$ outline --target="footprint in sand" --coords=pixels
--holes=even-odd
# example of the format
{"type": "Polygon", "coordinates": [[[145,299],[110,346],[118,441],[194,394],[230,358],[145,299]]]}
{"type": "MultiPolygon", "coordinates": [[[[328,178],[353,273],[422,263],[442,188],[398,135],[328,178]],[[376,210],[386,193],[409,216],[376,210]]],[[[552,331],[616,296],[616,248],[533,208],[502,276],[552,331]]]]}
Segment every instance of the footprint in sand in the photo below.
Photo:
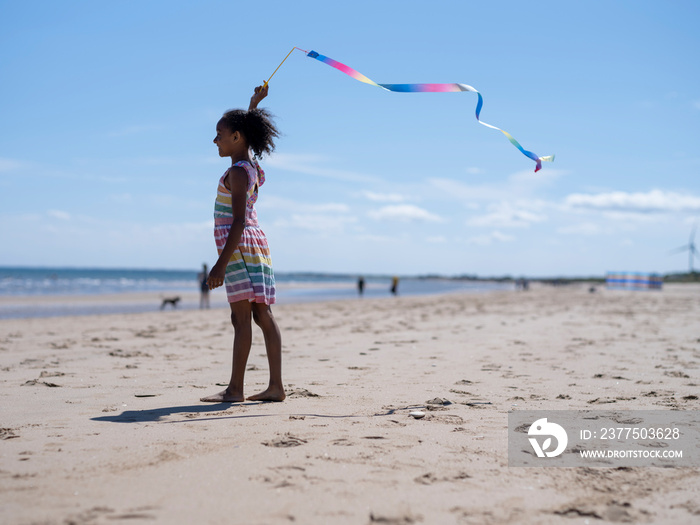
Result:
{"type": "Polygon", "coordinates": [[[317,394],[313,393],[306,389],[300,388],[299,388],[292,390],[288,395],[289,398],[308,397],[322,397],[317,394]]]}
{"type": "Polygon", "coordinates": [[[41,385],[49,387],[58,387],[62,386],[51,382],[35,380],[30,380],[25,382],[22,386],[34,386],[41,385]]]}
{"type": "Polygon", "coordinates": [[[455,475],[451,476],[445,476],[440,478],[431,472],[429,472],[421,476],[414,478],[414,481],[419,484],[430,485],[436,482],[442,481],[445,482],[452,482],[471,478],[471,476],[464,472],[460,472],[455,475]]]}
{"type": "Polygon", "coordinates": [[[609,404],[618,402],[614,399],[606,398],[597,398],[587,401],[588,404],[609,404]]]}
{"type": "Polygon", "coordinates": [[[271,447],[280,448],[296,447],[307,443],[307,440],[294,436],[288,433],[285,434],[285,435],[269,441],[262,442],[263,445],[271,447]]]}
{"type": "Polygon", "coordinates": [[[118,521],[125,520],[153,520],[157,518],[151,511],[159,509],[156,507],[147,506],[130,509],[118,515],[115,510],[108,507],[94,507],[78,514],[74,514],[64,520],[67,523],[93,523],[102,518],[118,521]]]}
{"type": "Polygon", "coordinates": [[[139,351],[127,352],[121,349],[116,349],[118,350],[111,351],[108,355],[115,357],[131,358],[136,357],[152,357],[150,354],[139,351]]]}
{"type": "Polygon", "coordinates": [[[354,446],[354,443],[349,440],[345,438],[339,438],[334,440],[330,443],[333,445],[340,446],[354,446]]]}
{"type": "Polygon", "coordinates": [[[379,523],[392,525],[393,524],[399,525],[400,524],[409,524],[423,522],[423,516],[419,515],[415,515],[409,512],[400,514],[385,514],[372,511],[370,514],[370,523],[379,523]]]}
{"type": "Polygon", "coordinates": [[[51,342],[49,346],[54,349],[68,349],[72,347],[76,342],[72,340],[67,340],[60,343],[52,342],[51,342]]]}
{"type": "Polygon", "coordinates": [[[43,371],[42,371],[39,377],[41,378],[52,377],[61,377],[66,375],[65,373],[56,371],[52,372],[50,372],[45,370],[43,371]]]}
{"type": "Polygon", "coordinates": [[[6,440],[15,438],[19,438],[19,435],[15,433],[15,430],[10,428],[0,428],[0,440],[6,440]]]}
{"type": "Polygon", "coordinates": [[[554,514],[567,517],[591,517],[595,519],[616,522],[632,522],[637,521],[637,513],[632,509],[632,505],[627,502],[620,503],[616,501],[612,501],[604,505],[587,503],[575,504],[562,509],[554,511],[554,514]]]}
{"type": "Polygon", "coordinates": [[[461,416],[448,414],[441,414],[430,417],[433,422],[434,421],[449,424],[461,424],[465,422],[465,421],[461,416]]]}

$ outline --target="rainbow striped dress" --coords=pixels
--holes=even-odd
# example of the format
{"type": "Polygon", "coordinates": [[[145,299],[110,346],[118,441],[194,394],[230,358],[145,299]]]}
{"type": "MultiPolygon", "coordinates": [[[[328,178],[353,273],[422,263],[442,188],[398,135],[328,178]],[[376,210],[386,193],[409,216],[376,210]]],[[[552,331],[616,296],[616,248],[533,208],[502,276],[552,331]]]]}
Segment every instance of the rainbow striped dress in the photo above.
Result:
{"type": "MultiPolygon", "coordinates": [[[[237,162],[233,166],[243,167],[248,175],[247,203],[245,219],[246,223],[241,239],[226,268],[225,287],[229,303],[245,300],[271,305],[275,303],[275,282],[268,243],[264,233],[258,224],[256,211],[254,205],[257,199],[258,189],[265,181],[264,173],[255,160],[252,164],[246,161],[237,162]]],[[[221,254],[226,243],[233,220],[231,192],[224,184],[228,171],[219,180],[214,216],[215,225],[214,234],[218,253],[221,254]]]]}

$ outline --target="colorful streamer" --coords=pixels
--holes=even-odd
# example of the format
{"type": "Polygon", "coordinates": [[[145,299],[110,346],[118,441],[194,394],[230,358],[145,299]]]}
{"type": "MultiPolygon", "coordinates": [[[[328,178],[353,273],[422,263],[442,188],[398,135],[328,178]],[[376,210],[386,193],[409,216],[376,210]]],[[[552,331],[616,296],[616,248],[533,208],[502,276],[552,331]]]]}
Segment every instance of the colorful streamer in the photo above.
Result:
{"type": "Polygon", "coordinates": [[[355,79],[361,82],[382,88],[389,91],[396,92],[412,93],[421,92],[461,92],[465,91],[477,93],[478,99],[476,110],[476,118],[479,123],[485,126],[503,133],[513,145],[525,155],[536,162],[535,172],[541,169],[543,161],[553,162],[555,155],[539,157],[534,153],[524,149],[514,137],[504,130],[484,122],[480,120],[480,113],[483,106],[483,97],[476,89],[469,85],[457,83],[445,84],[380,84],[376,83],[364,75],[346,65],[313,51],[307,52],[298,48],[293,48],[304,52],[309,57],[317,60],[337,69],[355,79]]]}

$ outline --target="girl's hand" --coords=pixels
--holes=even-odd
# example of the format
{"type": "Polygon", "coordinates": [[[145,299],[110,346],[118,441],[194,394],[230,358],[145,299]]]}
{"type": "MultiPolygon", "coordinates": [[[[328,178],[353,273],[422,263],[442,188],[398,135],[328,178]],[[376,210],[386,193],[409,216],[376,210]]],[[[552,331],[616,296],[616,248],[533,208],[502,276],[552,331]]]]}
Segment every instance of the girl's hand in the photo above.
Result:
{"type": "Polygon", "coordinates": [[[212,268],[207,279],[207,283],[209,290],[217,288],[223,285],[226,271],[226,265],[217,262],[212,268]]]}
{"type": "Polygon", "coordinates": [[[254,95],[252,96],[250,101],[249,110],[255,109],[261,100],[262,101],[268,94],[269,85],[263,83],[263,85],[256,87],[254,91],[254,95]]]}

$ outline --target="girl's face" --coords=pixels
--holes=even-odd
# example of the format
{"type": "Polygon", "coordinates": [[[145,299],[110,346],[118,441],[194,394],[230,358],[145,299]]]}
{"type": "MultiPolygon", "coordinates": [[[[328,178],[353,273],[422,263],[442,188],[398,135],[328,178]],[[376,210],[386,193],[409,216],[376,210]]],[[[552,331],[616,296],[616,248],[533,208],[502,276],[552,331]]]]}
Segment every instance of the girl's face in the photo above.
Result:
{"type": "Polygon", "coordinates": [[[232,132],[226,127],[218,123],[216,127],[216,136],[213,142],[218,146],[218,152],[220,157],[229,157],[235,154],[240,149],[241,135],[239,131],[232,132]]]}

